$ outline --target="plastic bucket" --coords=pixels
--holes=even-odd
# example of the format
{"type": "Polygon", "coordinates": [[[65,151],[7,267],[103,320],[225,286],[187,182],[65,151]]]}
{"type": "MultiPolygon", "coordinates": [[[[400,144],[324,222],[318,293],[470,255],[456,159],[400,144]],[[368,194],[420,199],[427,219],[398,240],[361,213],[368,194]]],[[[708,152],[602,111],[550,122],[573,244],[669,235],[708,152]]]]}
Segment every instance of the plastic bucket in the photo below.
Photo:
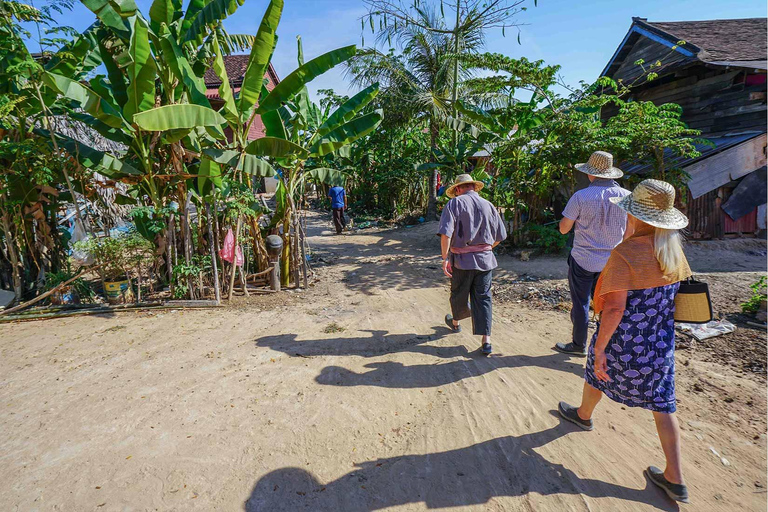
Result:
{"type": "Polygon", "coordinates": [[[130,281],[128,280],[105,282],[104,287],[107,300],[110,304],[122,304],[134,301],[133,300],[133,294],[130,281]]]}

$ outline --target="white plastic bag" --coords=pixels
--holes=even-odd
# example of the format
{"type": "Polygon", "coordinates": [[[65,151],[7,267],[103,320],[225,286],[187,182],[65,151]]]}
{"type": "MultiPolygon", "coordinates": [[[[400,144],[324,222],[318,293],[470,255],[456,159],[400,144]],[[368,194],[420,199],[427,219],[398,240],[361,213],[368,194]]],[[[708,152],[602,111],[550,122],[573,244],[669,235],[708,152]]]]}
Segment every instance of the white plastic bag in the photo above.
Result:
{"type": "Polygon", "coordinates": [[[697,341],[701,341],[710,338],[719,336],[733,332],[736,330],[735,325],[726,320],[713,320],[705,324],[676,323],[676,328],[681,331],[694,337],[697,341]]]}
{"type": "MultiPolygon", "coordinates": [[[[94,257],[86,251],[75,249],[73,248],[71,255],[73,261],[81,266],[88,266],[94,264],[94,257]]],[[[88,239],[89,237],[86,233],[84,228],[80,222],[76,219],[74,223],[74,227],[70,241],[71,246],[74,247],[75,243],[88,239]]]]}

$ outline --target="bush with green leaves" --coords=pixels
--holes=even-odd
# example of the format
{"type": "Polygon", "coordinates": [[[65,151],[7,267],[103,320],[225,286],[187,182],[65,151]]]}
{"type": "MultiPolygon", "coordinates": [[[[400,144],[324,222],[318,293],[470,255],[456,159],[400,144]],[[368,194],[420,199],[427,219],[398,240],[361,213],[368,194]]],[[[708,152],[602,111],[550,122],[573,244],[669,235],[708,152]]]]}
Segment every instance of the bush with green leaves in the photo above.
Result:
{"type": "MultiPolygon", "coordinates": [[[[58,271],[46,273],[45,289],[46,291],[51,290],[71,279],[77,274],[68,270],[62,269],[58,271]]],[[[68,286],[75,291],[81,301],[86,302],[92,302],[94,294],[89,284],[84,278],[80,277],[71,282],[68,286]]]]}
{"type": "Polygon", "coordinates": [[[528,239],[527,246],[542,250],[545,253],[558,253],[566,247],[567,241],[567,235],[562,235],[557,227],[546,225],[528,224],[525,229],[528,239]]]}
{"type": "Polygon", "coordinates": [[[741,304],[742,311],[746,313],[756,313],[759,309],[762,301],[766,300],[768,298],[766,284],[766,276],[762,276],[760,279],[751,285],[752,295],[749,300],[741,304]]]}
{"type": "Polygon", "coordinates": [[[114,237],[90,238],[73,244],[76,250],[86,252],[94,258],[98,266],[96,270],[104,281],[119,281],[126,278],[130,273],[139,274],[141,266],[152,262],[154,258],[154,245],[136,231],[130,231],[129,233],[114,237]]]}

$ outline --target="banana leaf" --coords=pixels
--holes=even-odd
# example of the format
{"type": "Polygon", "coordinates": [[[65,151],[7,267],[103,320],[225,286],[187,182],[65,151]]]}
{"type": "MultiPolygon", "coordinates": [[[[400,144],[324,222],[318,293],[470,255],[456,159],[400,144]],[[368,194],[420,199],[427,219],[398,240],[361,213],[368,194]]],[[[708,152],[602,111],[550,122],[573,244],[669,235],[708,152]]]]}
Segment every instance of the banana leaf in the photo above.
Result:
{"type": "Polygon", "coordinates": [[[230,84],[219,43],[215,34],[212,38],[214,51],[216,55],[212,65],[214,71],[221,81],[221,84],[218,89],[219,95],[224,102],[224,104],[220,110],[226,120],[233,127],[240,125],[240,118],[238,114],[233,93],[230,84]]]}
{"type": "Polygon", "coordinates": [[[210,108],[210,103],[206,95],[206,87],[203,79],[197,76],[194,72],[189,62],[172,34],[168,33],[163,35],[160,40],[160,44],[164,59],[178,80],[185,85],[192,103],[210,108]]]}
{"type": "Polygon", "coordinates": [[[45,72],[42,76],[43,81],[46,85],[66,98],[74,101],[79,104],[82,109],[109,126],[115,128],[119,128],[125,125],[125,123],[117,108],[104,98],[95,93],[95,92],[78,81],[56,74],[45,72]]]}
{"type": "MultiPolygon", "coordinates": [[[[99,44],[96,35],[99,25],[94,23],[72,41],[63,46],[44,66],[47,71],[69,77],[77,77],[81,75],[83,71],[83,65],[87,56],[91,53],[99,53],[91,51],[99,44]]],[[[93,61],[88,65],[94,67],[99,66],[99,62],[93,61]]]]}
{"type": "Polygon", "coordinates": [[[509,130],[505,129],[491,114],[479,107],[471,105],[459,100],[457,103],[457,110],[460,112],[477,126],[477,124],[500,136],[505,136],[509,130]]]}
{"type": "Polygon", "coordinates": [[[299,145],[287,140],[274,137],[263,137],[253,141],[247,146],[245,150],[248,154],[278,158],[285,158],[290,156],[294,156],[300,159],[306,159],[309,155],[309,151],[299,145]]]}
{"type": "Polygon", "coordinates": [[[259,177],[270,177],[277,174],[273,167],[266,161],[255,156],[247,154],[241,154],[236,151],[209,148],[202,151],[204,155],[215,162],[247,173],[259,177]]]}
{"type": "Polygon", "coordinates": [[[184,42],[195,41],[199,46],[207,32],[207,28],[216,24],[235,12],[239,6],[243,5],[244,0],[211,0],[197,13],[184,36],[184,42]]]}
{"type": "Polygon", "coordinates": [[[204,157],[200,162],[197,174],[197,191],[202,196],[208,195],[214,188],[221,188],[222,184],[222,175],[219,163],[204,157]]]}
{"type": "Polygon", "coordinates": [[[129,47],[129,52],[132,62],[126,69],[128,81],[127,93],[128,99],[123,109],[123,113],[126,119],[133,119],[134,114],[153,108],[155,104],[155,79],[157,70],[155,62],[151,53],[147,22],[137,15],[128,19],[132,30],[129,47]]]}
{"type": "Polygon", "coordinates": [[[336,109],[318,129],[312,139],[315,139],[323,136],[354,118],[356,114],[375,98],[379,91],[379,84],[375,83],[359,92],[336,109]]]}
{"type": "Polygon", "coordinates": [[[100,30],[98,45],[102,61],[107,71],[112,92],[115,99],[120,108],[124,107],[128,99],[124,73],[118,66],[104,44],[103,40],[107,37],[105,30],[100,30]]]}
{"type": "Polygon", "coordinates": [[[161,131],[186,129],[190,130],[198,126],[219,126],[227,122],[223,116],[211,108],[198,105],[186,104],[173,104],[152,109],[134,115],[133,122],[142,129],[148,131],[161,131]]]}
{"type": "Polygon", "coordinates": [[[473,125],[466,122],[465,121],[448,116],[445,121],[447,126],[451,129],[458,132],[466,133],[475,138],[479,138],[483,133],[487,133],[473,125]]]}
{"type": "Polygon", "coordinates": [[[133,140],[130,134],[119,128],[115,128],[108,125],[87,113],[80,111],[75,111],[70,109],[66,111],[66,115],[75,120],[80,121],[96,131],[107,139],[123,144],[127,146],[131,144],[133,140]]]}
{"type": "Polygon", "coordinates": [[[379,125],[383,119],[383,111],[377,110],[369,114],[358,117],[337,128],[318,140],[311,146],[310,151],[311,155],[323,156],[333,152],[365,136],[375,130],[379,125]]]}
{"type": "Polygon", "coordinates": [[[302,89],[310,81],[341,63],[346,61],[355,55],[356,51],[355,44],[328,52],[311,60],[291,73],[276,86],[255,111],[259,114],[275,110],[285,103],[293,99],[302,89]]]}
{"type": "Polygon", "coordinates": [[[283,6],[283,0],[271,0],[262,19],[257,33],[255,42],[251,50],[239,97],[239,113],[247,114],[255,104],[261,94],[263,81],[276,44],[276,30],[281,17],[283,6]]]}
{"type": "MultiPolygon", "coordinates": [[[[93,170],[113,179],[118,179],[130,175],[139,176],[144,173],[129,164],[122,161],[107,153],[97,150],[78,141],[62,134],[56,133],[57,144],[80,162],[83,167],[93,170]]],[[[50,146],[54,146],[50,141],[50,131],[40,128],[35,128],[33,132],[47,140],[50,146]]]]}
{"type": "Polygon", "coordinates": [[[163,24],[170,25],[175,19],[176,13],[180,11],[182,7],[181,2],[176,0],[154,0],[149,11],[149,16],[151,20],[159,25],[163,24]]]}
{"type": "Polygon", "coordinates": [[[114,6],[114,2],[107,0],[81,0],[84,5],[95,14],[100,21],[122,39],[127,40],[130,36],[130,27],[126,21],[114,6]]]}
{"type": "Polygon", "coordinates": [[[339,170],[328,168],[317,168],[309,170],[304,174],[306,176],[320,183],[326,184],[330,186],[345,186],[348,175],[339,170]]]}

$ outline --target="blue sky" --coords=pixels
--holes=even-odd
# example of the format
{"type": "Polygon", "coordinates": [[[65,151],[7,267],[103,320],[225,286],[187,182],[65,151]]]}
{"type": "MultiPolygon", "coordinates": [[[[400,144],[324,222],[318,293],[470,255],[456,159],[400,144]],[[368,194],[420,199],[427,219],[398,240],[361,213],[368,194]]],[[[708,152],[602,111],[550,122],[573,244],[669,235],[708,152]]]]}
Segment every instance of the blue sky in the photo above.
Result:
{"type": "MultiPolygon", "coordinates": [[[[632,16],[644,17],[652,21],[680,21],[733,18],[766,17],[766,0],[742,0],[738,2],[725,2],[721,0],[659,0],[633,1],[599,0],[584,1],[564,0],[539,0],[537,8],[528,2],[529,9],[518,17],[522,44],[518,45],[515,30],[506,30],[507,38],[503,38],[500,30],[488,34],[487,50],[517,57],[524,56],[532,60],[542,59],[548,64],[562,65],[561,73],[568,84],[577,84],[580,80],[595,81],[629,28],[632,16]]],[[[302,35],[305,57],[309,59],[334,48],[352,44],[360,45],[360,18],[366,11],[362,0],[285,0],[285,6],[278,32],[279,42],[273,61],[279,76],[284,77],[296,67],[296,35],[302,35]]],[[[267,0],[246,0],[236,13],[224,22],[229,33],[255,33],[267,4],[267,0]]],[[[341,71],[333,70],[311,82],[310,89],[313,96],[318,89],[333,88],[339,93],[350,93],[341,71]]],[[[74,11],[60,17],[61,23],[83,31],[93,20],[93,14],[78,3],[74,11]]],[[[138,7],[147,15],[152,0],[137,0],[138,7]]],[[[368,31],[365,38],[369,46],[374,40],[368,31]]]]}

